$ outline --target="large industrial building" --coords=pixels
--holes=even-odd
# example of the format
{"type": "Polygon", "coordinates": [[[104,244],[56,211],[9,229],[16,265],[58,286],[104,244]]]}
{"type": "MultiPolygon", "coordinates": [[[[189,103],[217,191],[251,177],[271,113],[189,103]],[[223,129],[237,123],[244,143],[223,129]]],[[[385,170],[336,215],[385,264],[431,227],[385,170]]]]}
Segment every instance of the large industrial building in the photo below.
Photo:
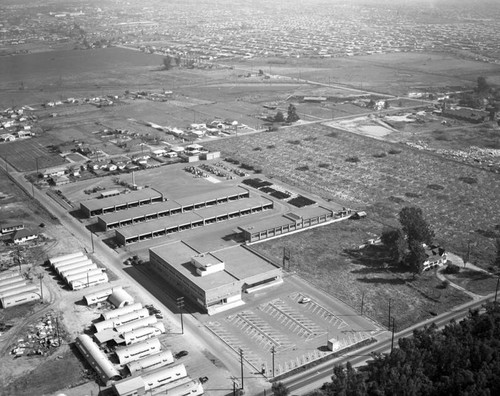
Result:
{"type": "Polygon", "coordinates": [[[80,203],[80,210],[85,216],[89,218],[97,215],[101,215],[140,206],[164,201],[163,194],[151,188],[147,188],[106,198],[88,200],[80,203]]]}
{"type": "Polygon", "coordinates": [[[212,314],[243,304],[242,297],[242,292],[251,292],[266,287],[282,283],[282,269],[270,261],[258,255],[244,246],[234,246],[209,253],[201,253],[182,241],[179,241],[150,249],[150,263],[164,278],[171,286],[183,292],[186,297],[195,302],[205,311],[212,314]]]}
{"type": "Polygon", "coordinates": [[[291,232],[307,228],[330,221],[334,219],[334,214],[332,210],[319,206],[315,206],[297,209],[284,215],[273,217],[259,221],[247,226],[237,227],[242,233],[246,242],[251,243],[291,232]]]}
{"type": "Polygon", "coordinates": [[[247,189],[240,187],[229,187],[203,193],[193,196],[164,201],[154,205],[148,205],[127,209],[129,210],[105,214],[98,217],[98,223],[101,229],[106,230],[127,226],[146,221],[155,220],[163,217],[213,206],[245,198],[249,198],[250,194],[247,189]]]}
{"type": "Polygon", "coordinates": [[[173,233],[230,219],[264,211],[273,208],[273,201],[263,197],[254,197],[232,201],[224,204],[207,207],[195,211],[162,218],[158,220],[139,224],[129,227],[121,228],[116,230],[116,239],[119,244],[126,245],[137,242],[167,235],[173,233]]]}

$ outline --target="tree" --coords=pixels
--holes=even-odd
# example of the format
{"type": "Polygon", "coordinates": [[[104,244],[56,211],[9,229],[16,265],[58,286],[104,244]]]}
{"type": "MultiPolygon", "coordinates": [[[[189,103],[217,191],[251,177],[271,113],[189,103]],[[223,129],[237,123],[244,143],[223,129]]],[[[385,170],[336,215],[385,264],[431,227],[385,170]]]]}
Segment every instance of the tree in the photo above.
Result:
{"type": "Polygon", "coordinates": [[[384,101],[384,109],[389,109],[390,105],[388,101],[386,101],[388,100],[384,101]]]}
{"type": "Polygon", "coordinates": [[[293,104],[290,103],[287,110],[287,116],[286,121],[289,122],[295,122],[299,120],[301,118],[297,115],[296,108],[293,104]]]}
{"type": "Polygon", "coordinates": [[[285,120],[283,113],[280,111],[278,111],[274,117],[274,121],[277,122],[284,122],[285,120]]]}
{"type": "Polygon", "coordinates": [[[276,382],[272,384],[272,389],[271,387],[274,396],[288,396],[290,392],[289,390],[284,383],[280,382],[276,382]]]}
{"type": "Polygon", "coordinates": [[[382,232],[381,238],[381,242],[388,248],[390,256],[390,260],[395,264],[401,263],[404,259],[406,253],[407,247],[407,243],[405,239],[405,235],[401,229],[387,229],[382,232]]]}
{"type": "Polygon", "coordinates": [[[166,70],[170,70],[172,67],[172,57],[170,55],[166,55],[163,59],[163,65],[166,70]]]}
{"type": "Polygon", "coordinates": [[[480,76],[480,77],[477,78],[477,92],[480,94],[487,94],[490,88],[488,83],[487,82],[485,77],[480,76]]]}
{"type": "Polygon", "coordinates": [[[407,263],[411,269],[414,274],[421,274],[423,271],[423,263],[426,261],[427,257],[425,250],[421,242],[412,239],[409,243],[409,253],[407,257],[407,263]]]}
{"type": "Polygon", "coordinates": [[[435,235],[433,231],[423,217],[423,214],[421,209],[417,207],[404,207],[399,213],[399,220],[403,230],[408,239],[409,244],[414,241],[430,245],[435,235]]]}

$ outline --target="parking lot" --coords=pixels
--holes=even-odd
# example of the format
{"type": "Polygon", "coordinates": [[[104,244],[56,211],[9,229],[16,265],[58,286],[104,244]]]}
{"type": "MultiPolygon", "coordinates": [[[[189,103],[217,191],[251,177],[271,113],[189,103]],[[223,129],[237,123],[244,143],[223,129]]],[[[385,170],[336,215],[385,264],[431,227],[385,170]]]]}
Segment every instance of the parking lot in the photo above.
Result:
{"type": "Polygon", "coordinates": [[[286,277],[284,285],[275,289],[244,296],[246,305],[238,309],[207,318],[204,322],[205,326],[237,354],[242,350],[244,359],[258,372],[270,377],[279,375],[321,358],[372,338],[385,330],[368,318],[360,315],[356,310],[333,298],[324,294],[294,276],[286,277]],[[332,339],[338,342],[333,351],[327,349],[328,340],[332,339]],[[274,355],[274,376],[273,373],[273,353],[274,355]]]}

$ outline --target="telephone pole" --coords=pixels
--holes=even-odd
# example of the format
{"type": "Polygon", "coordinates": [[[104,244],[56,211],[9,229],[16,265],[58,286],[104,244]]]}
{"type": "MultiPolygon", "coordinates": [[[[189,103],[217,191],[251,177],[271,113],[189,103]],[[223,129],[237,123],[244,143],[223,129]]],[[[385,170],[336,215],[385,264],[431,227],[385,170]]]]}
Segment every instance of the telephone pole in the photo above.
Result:
{"type": "Polygon", "coordinates": [[[181,325],[181,333],[184,334],[183,316],[184,302],[184,297],[178,297],[176,300],[176,302],[177,306],[180,311],[181,325]]]}
{"type": "Polygon", "coordinates": [[[240,357],[241,375],[241,389],[244,389],[244,380],[243,363],[243,351],[240,347],[239,349],[240,357]]]}
{"type": "Polygon", "coordinates": [[[271,349],[272,357],[272,376],[274,379],[275,373],[275,346],[273,345],[271,349]]]}

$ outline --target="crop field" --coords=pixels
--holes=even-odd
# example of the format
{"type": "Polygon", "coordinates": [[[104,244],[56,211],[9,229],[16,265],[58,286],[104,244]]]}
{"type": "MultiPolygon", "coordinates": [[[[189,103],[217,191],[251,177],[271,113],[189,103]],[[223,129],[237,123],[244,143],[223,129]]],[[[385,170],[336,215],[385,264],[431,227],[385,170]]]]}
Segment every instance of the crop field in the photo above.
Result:
{"type": "Polygon", "coordinates": [[[39,169],[65,164],[67,162],[64,158],[57,154],[49,152],[46,146],[56,144],[56,139],[46,134],[45,136],[37,137],[24,140],[1,144],[0,145],[0,157],[7,160],[12,167],[21,172],[36,170],[37,160],[39,169]]]}
{"type": "Polygon", "coordinates": [[[317,195],[343,204],[348,207],[366,209],[371,217],[385,224],[395,225],[397,212],[404,206],[420,206],[436,233],[436,240],[450,250],[460,254],[464,254],[466,242],[470,239],[478,243],[473,260],[484,266],[488,265],[493,253],[494,229],[500,222],[500,189],[499,176],[454,161],[446,160],[434,154],[333,129],[323,125],[317,124],[280,129],[280,131],[207,143],[209,149],[222,151],[223,155],[262,168],[264,174],[317,195]],[[260,151],[254,151],[254,147],[262,147],[260,151]]]}

